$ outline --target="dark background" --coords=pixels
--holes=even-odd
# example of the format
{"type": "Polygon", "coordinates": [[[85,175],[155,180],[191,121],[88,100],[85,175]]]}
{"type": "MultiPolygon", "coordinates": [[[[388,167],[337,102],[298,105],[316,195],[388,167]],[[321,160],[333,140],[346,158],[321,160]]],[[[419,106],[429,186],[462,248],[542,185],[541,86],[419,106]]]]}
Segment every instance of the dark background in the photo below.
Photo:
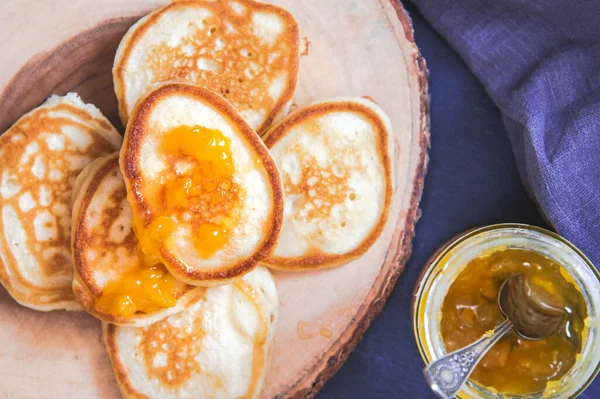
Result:
{"type": "MultiPolygon", "coordinates": [[[[430,75],[431,119],[431,140],[430,161],[421,204],[422,216],[416,227],[416,236],[413,242],[413,254],[386,306],[342,369],[324,387],[317,398],[435,398],[426,385],[422,373],[424,365],[416,346],[412,330],[411,307],[412,292],[422,265],[439,246],[454,235],[475,226],[506,222],[520,222],[548,228],[521,184],[508,138],[500,117],[500,112],[464,63],[452,49],[427,23],[411,3],[402,1],[414,23],[416,42],[426,60],[430,75]]],[[[580,398],[600,398],[600,387],[597,380],[580,398]]]]}

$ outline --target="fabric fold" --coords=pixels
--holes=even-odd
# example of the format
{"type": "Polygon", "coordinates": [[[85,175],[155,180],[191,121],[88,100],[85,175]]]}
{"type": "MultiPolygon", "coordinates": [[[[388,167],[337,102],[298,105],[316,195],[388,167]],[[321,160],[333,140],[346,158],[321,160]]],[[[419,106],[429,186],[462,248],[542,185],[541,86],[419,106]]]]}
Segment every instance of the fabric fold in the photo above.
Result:
{"type": "Polygon", "coordinates": [[[537,1],[515,0],[496,1],[492,0],[413,0],[426,19],[458,52],[501,110],[506,128],[510,137],[523,184],[546,217],[559,233],[577,245],[596,265],[600,265],[600,187],[600,28],[600,8],[596,2],[588,1],[567,2],[557,0],[537,1]]]}

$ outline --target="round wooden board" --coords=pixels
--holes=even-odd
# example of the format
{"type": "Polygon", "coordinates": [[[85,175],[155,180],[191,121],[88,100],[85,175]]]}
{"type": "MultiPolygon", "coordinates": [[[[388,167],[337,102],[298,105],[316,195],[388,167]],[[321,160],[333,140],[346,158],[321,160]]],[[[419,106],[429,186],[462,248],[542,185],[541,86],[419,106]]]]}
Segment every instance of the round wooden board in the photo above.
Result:
{"type": "MultiPolygon", "coordinates": [[[[299,106],[317,99],[343,95],[370,96],[391,116],[396,139],[396,189],[390,218],[382,236],[366,255],[351,263],[333,270],[292,274],[275,273],[280,297],[280,317],[271,367],[263,394],[265,398],[311,397],[338,370],[386,301],[409,256],[426,166],[429,142],[426,67],[414,43],[411,22],[398,0],[272,0],[290,11],[299,22],[303,44],[308,50],[301,60],[299,84],[294,101],[299,106]]],[[[88,102],[94,103],[121,129],[112,86],[111,67],[115,51],[123,34],[142,15],[166,2],[155,0],[120,0],[55,2],[51,0],[22,0],[0,4],[0,110],[0,131],[4,131],[23,114],[38,105],[49,95],[76,91],[88,102]]],[[[118,398],[119,394],[109,361],[100,339],[100,323],[86,313],[57,311],[48,313],[35,312],[18,305],[0,288],[0,398],[118,398]]]]}

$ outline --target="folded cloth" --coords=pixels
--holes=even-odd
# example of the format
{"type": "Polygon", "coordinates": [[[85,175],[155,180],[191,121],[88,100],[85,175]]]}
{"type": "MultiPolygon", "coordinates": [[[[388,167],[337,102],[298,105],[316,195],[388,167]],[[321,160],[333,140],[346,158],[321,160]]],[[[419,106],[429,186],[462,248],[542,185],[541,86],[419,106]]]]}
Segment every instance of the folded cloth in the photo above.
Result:
{"type": "Polygon", "coordinates": [[[600,268],[600,5],[597,1],[533,0],[413,0],[427,20],[455,48],[484,86],[502,112],[504,122],[512,143],[522,181],[547,218],[557,231],[578,246],[600,268]]]}

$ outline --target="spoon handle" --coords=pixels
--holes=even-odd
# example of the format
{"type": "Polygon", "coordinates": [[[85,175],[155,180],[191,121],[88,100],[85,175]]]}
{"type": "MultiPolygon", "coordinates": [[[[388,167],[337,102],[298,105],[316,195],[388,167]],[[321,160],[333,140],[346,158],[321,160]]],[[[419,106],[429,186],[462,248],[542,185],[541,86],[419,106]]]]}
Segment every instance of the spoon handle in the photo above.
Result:
{"type": "Polygon", "coordinates": [[[458,392],[466,381],[477,364],[493,345],[512,329],[513,325],[509,320],[506,320],[493,330],[493,334],[487,334],[478,340],[471,344],[436,360],[424,369],[424,375],[430,387],[440,398],[447,399],[454,397],[458,392]]]}

